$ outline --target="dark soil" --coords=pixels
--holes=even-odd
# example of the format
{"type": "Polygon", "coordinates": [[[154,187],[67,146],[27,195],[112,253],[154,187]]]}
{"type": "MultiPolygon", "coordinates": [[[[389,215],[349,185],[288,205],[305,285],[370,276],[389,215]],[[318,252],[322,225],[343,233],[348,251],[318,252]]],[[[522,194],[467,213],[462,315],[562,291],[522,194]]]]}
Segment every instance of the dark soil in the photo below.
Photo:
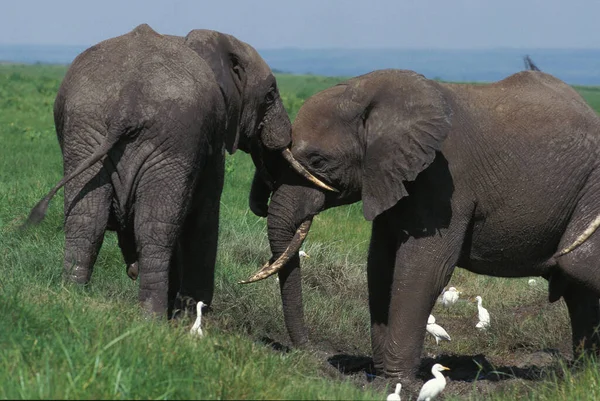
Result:
{"type": "MultiPolygon", "coordinates": [[[[415,400],[423,383],[432,378],[431,367],[437,362],[451,369],[444,373],[448,383],[443,396],[453,395],[465,398],[476,395],[484,396],[507,386],[522,385],[531,385],[550,377],[560,377],[562,370],[561,362],[566,362],[571,356],[566,346],[564,350],[553,349],[533,350],[527,348],[517,349],[510,356],[489,358],[482,354],[474,355],[452,355],[442,354],[435,357],[423,357],[416,378],[413,382],[402,381],[402,399],[408,399],[410,393],[415,400]]],[[[330,344],[323,343],[318,345],[313,344],[307,349],[323,361],[322,370],[324,376],[339,380],[348,380],[363,388],[370,387],[383,392],[392,392],[395,386],[395,380],[375,376],[371,357],[366,355],[355,355],[332,349],[330,344]]],[[[279,352],[289,352],[290,347],[270,338],[264,337],[259,341],[279,352]]]]}

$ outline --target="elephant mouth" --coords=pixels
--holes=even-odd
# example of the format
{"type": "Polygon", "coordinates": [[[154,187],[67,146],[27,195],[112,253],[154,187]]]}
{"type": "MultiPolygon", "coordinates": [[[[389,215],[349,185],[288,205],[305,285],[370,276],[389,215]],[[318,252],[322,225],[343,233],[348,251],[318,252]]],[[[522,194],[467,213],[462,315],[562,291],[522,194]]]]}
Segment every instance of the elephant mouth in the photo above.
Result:
{"type": "Polygon", "coordinates": [[[276,273],[284,267],[293,256],[297,255],[301,246],[309,231],[312,221],[312,216],[301,224],[300,225],[290,243],[286,249],[276,261],[271,264],[270,262],[266,262],[259,271],[246,280],[239,282],[239,284],[246,284],[256,282],[267,278],[276,273]]]}

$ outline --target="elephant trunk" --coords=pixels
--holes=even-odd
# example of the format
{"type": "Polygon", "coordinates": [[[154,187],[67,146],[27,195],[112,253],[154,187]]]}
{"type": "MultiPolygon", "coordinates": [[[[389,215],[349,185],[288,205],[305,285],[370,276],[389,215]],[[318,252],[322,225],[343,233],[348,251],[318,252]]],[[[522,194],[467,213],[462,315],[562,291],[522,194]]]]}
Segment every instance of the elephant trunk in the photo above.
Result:
{"type": "MultiPolygon", "coordinates": [[[[309,341],[304,319],[302,297],[301,274],[298,252],[302,242],[308,233],[313,216],[322,209],[325,199],[323,192],[304,182],[299,185],[293,185],[283,184],[277,188],[272,197],[268,212],[268,235],[272,253],[271,264],[266,266],[267,271],[265,277],[274,273],[273,268],[278,269],[279,278],[285,324],[294,346],[299,346],[309,341]]],[[[303,179],[290,169],[284,174],[297,182],[303,179]]]]}
{"type": "Polygon", "coordinates": [[[288,147],[291,142],[291,137],[292,129],[290,119],[280,97],[265,113],[260,122],[261,127],[260,132],[260,141],[268,151],[280,151],[288,147]]]}

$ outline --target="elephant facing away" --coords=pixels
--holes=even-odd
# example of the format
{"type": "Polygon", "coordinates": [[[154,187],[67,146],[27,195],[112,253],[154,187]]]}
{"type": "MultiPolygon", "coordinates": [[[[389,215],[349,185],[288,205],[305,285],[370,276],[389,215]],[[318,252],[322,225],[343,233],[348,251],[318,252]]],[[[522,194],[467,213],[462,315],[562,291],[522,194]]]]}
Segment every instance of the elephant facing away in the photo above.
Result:
{"type": "Polygon", "coordinates": [[[365,219],[373,222],[367,266],[373,361],[379,373],[411,379],[420,360],[428,315],[457,265],[476,273],[504,277],[542,276],[549,280],[549,301],[564,297],[570,314],[574,348],[600,349],[596,328],[600,322],[600,234],[595,231],[600,223],[600,118],[571,87],[544,72],[524,71],[489,85],[448,84],[431,81],[410,70],[380,70],[351,79],[312,96],[301,108],[294,123],[291,150],[297,161],[313,174],[340,192],[323,191],[286,169],[277,179],[268,209],[268,235],[273,256],[270,263],[246,282],[259,280],[277,272],[288,281],[282,299],[287,329],[295,345],[308,341],[303,317],[299,262],[297,252],[315,214],[330,207],[362,200],[365,219]]]}
{"type": "Polygon", "coordinates": [[[229,35],[207,30],[193,30],[186,37],[162,36],[144,23],[126,34],[102,42],[86,50],[75,59],[61,85],[54,104],[55,125],[63,156],[64,177],[32,211],[26,224],[37,224],[44,218],[51,197],[64,185],[65,237],[64,275],[67,280],[82,284],[88,282],[106,229],[115,230],[131,278],[140,277],[139,299],[145,310],[160,315],[169,314],[185,300],[191,310],[198,300],[210,305],[213,295],[218,232],[220,198],[223,186],[225,148],[231,154],[238,148],[251,153],[258,167],[256,182],[270,187],[266,167],[273,152],[285,150],[291,140],[291,124],[280,98],[275,79],[269,67],[251,46],[229,35]]]}

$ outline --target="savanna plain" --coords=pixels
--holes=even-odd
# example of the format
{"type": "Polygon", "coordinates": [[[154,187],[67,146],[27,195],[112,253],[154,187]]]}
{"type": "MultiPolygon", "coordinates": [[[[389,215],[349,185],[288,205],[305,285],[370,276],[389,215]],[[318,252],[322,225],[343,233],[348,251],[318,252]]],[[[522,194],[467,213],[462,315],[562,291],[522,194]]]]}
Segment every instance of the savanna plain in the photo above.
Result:
{"type": "MultiPolygon", "coordinates": [[[[62,176],[62,161],[52,116],[53,100],[67,68],[63,66],[0,65],[0,398],[19,399],[198,399],[384,399],[396,382],[368,381],[370,343],[365,266],[371,225],[363,219],[360,203],[329,210],[317,216],[303,248],[310,258],[303,259],[304,302],[312,346],[311,350],[291,350],[284,325],[278,286],[274,277],[252,285],[238,285],[270,257],[265,220],[252,214],[246,205],[254,166],[249,156],[240,152],[227,157],[225,189],[222,198],[215,296],[211,311],[203,319],[204,338],[189,336],[190,320],[176,325],[163,321],[144,320],[137,304],[137,283],[128,279],[114,233],[107,232],[89,287],[84,288],[63,284],[61,276],[64,241],[62,191],[53,199],[46,219],[40,226],[20,232],[19,227],[35,204],[62,176]]],[[[448,400],[600,400],[600,371],[594,360],[572,361],[569,318],[564,302],[547,303],[547,283],[539,277],[532,287],[526,279],[503,279],[474,275],[457,267],[450,283],[462,292],[459,302],[447,311],[438,302],[432,313],[453,339],[437,346],[431,336],[426,337],[420,378],[430,379],[429,368],[435,360],[451,368],[446,389],[440,398],[448,400]],[[491,328],[485,332],[477,331],[476,295],[481,295],[491,315],[491,328]]],[[[283,100],[292,120],[307,97],[342,80],[332,77],[277,75],[283,100]]],[[[600,112],[600,87],[575,87],[594,109],[600,112]]]]}

